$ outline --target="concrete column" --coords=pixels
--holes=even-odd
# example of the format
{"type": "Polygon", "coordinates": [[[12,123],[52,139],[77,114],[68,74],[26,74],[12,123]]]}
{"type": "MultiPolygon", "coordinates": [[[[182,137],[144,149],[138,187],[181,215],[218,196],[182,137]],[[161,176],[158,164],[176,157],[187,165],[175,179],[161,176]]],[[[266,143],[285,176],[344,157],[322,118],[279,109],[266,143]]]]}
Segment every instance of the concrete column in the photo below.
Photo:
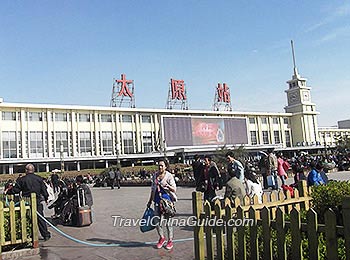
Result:
{"type": "Polygon", "coordinates": [[[80,162],[77,162],[77,171],[80,171],[80,162]]]}
{"type": "Polygon", "coordinates": [[[11,164],[9,166],[9,174],[13,174],[14,172],[13,166],[15,165],[11,164]]]}
{"type": "Polygon", "coordinates": [[[49,164],[47,162],[46,165],[46,172],[50,172],[49,164]]]}
{"type": "Polygon", "coordinates": [[[105,168],[108,168],[109,167],[109,163],[107,159],[105,162],[105,168]]]}

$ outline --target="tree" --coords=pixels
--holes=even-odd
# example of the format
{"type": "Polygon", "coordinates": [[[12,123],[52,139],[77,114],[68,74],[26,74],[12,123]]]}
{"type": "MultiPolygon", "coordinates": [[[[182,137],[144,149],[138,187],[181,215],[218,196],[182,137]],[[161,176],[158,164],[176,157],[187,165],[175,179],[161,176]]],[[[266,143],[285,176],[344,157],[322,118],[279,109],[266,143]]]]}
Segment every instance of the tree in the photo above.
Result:
{"type": "Polygon", "coordinates": [[[226,153],[230,151],[233,151],[234,154],[236,159],[239,160],[245,167],[246,160],[248,153],[244,146],[242,145],[233,149],[228,149],[225,145],[219,148],[218,148],[213,158],[217,165],[219,169],[222,169],[222,167],[226,168],[227,164],[226,153]]]}
{"type": "Polygon", "coordinates": [[[346,135],[342,136],[338,135],[340,136],[335,137],[337,145],[337,149],[341,152],[348,150],[350,150],[350,135],[346,135]]]}

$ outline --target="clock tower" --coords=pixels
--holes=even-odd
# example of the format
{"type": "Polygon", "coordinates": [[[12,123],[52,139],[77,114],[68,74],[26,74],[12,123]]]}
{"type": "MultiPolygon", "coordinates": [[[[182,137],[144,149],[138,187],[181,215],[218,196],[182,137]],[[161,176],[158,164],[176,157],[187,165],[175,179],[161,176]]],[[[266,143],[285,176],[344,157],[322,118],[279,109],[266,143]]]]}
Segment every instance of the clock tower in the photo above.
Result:
{"type": "Polygon", "coordinates": [[[285,91],[287,95],[287,105],[284,110],[288,113],[292,113],[291,119],[291,125],[293,145],[295,146],[300,145],[316,145],[319,141],[318,132],[317,115],[320,113],[316,111],[316,104],[311,102],[311,94],[310,92],[311,88],[306,85],[307,79],[301,77],[298,72],[295,61],[293,41],[291,41],[292,52],[294,69],[294,73],[291,80],[287,81],[288,87],[289,88],[285,91]]]}

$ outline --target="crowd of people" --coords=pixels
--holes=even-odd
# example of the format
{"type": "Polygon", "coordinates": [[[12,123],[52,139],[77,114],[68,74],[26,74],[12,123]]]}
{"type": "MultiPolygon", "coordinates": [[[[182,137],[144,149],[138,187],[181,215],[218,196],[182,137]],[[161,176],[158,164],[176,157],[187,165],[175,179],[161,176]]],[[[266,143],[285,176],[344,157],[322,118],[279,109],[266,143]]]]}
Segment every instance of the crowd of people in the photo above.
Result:
{"type": "Polygon", "coordinates": [[[217,191],[226,186],[225,191],[225,196],[231,199],[242,198],[247,195],[251,198],[256,195],[261,203],[263,191],[268,189],[277,190],[281,189],[286,192],[289,191],[293,194],[293,188],[297,187],[299,181],[306,180],[309,186],[327,184],[328,180],[327,171],[338,166],[338,170],[348,170],[350,166],[350,154],[336,152],[332,154],[324,155],[310,155],[303,152],[296,156],[289,158],[285,157],[281,152],[275,152],[273,148],[266,151],[261,151],[259,157],[251,158],[246,158],[242,160],[237,159],[232,151],[226,152],[226,156],[227,163],[226,167],[219,169],[211,156],[206,155],[202,157],[196,155],[192,164],[193,172],[195,180],[196,190],[203,192],[205,200],[212,201],[217,198],[217,191]],[[294,182],[287,186],[286,181],[292,174],[294,182]]]}
{"type": "MultiPolygon", "coordinates": [[[[30,197],[32,192],[36,194],[37,206],[37,212],[42,216],[44,216],[43,210],[45,203],[49,209],[54,209],[54,214],[51,218],[52,223],[56,224],[71,225],[79,225],[79,207],[91,207],[93,204],[93,200],[90,188],[86,183],[90,180],[80,175],[74,178],[61,179],[57,173],[52,174],[49,179],[42,178],[34,173],[35,169],[33,164],[28,164],[25,168],[25,175],[21,175],[14,181],[10,180],[5,184],[4,194],[9,195],[19,194],[23,197],[30,197]]],[[[38,227],[43,240],[46,241],[50,239],[51,235],[47,228],[45,220],[38,216],[38,227]]]]}
{"type": "MultiPolygon", "coordinates": [[[[213,156],[207,155],[202,156],[196,155],[192,163],[192,172],[175,169],[170,170],[168,160],[162,159],[158,162],[158,171],[147,172],[143,167],[137,175],[142,180],[151,180],[151,192],[147,205],[149,209],[153,203],[155,215],[159,216],[161,220],[169,220],[176,213],[175,204],[177,200],[176,192],[177,180],[195,181],[195,189],[203,193],[204,199],[212,203],[218,198],[218,191],[225,188],[224,197],[233,200],[237,198],[243,199],[246,195],[252,198],[256,196],[261,204],[264,189],[291,191],[296,187],[301,180],[306,180],[309,186],[316,185],[324,185],[328,183],[327,170],[336,166],[340,170],[348,170],[350,166],[350,155],[337,153],[330,155],[311,155],[304,153],[287,159],[282,153],[276,153],[272,148],[264,152],[260,152],[260,157],[240,159],[236,157],[233,151],[228,151],[225,155],[227,166],[219,169],[213,156]],[[295,182],[288,186],[286,180],[292,174],[295,182]]],[[[20,194],[27,198],[33,191],[37,195],[37,212],[43,216],[43,202],[48,203],[48,207],[54,209],[54,214],[51,219],[57,224],[70,225],[78,225],[80,213],[76,210],[80,207],[81,193],[83,197],[84,206],[91,208],[93,202],[92,195],[87,183],[95,184],[99,183],[101,175],[93,177],[89,175],[63,179],[55,172],[48,179],[44,179],[34,174],[34,167],[31,163],[25,167],[26,173],[15,181],[9,181],[5,186],[5,194],[20,194]]],[[[156,248],[173,249],[174,231],[170,221],[160,221],[156,228],[159,238],[156,248]],[[164,231],[164,227],[167,231],[167,240],[164,231]]],[[[109,168],[103,176],[103,180],[113,189],[116,185],[120,190],[122,181],[128,178],[127,174],[122,174],[119,168],[109,168]]],[[[43,219],[38,218],[39,230],[44,240],[48,240],[51,236],[43,219]]]]}

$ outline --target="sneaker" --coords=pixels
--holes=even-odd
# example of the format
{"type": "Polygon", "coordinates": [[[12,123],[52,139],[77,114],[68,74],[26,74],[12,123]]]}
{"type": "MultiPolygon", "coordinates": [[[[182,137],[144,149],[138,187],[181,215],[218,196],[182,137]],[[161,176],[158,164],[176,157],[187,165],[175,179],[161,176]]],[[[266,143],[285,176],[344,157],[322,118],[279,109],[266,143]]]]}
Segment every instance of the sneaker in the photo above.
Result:
{"type": "Polygon", "coordinates": [[[171,250],[173,248],[173,244],[172,240],[170,240],[166,243],[168,244],[164,247],[168,250],[171,250]]]}
{"type": "Polygon", "coordinates": [[[164,245],[166,241],[165,242],[165,237],[161,237],[158,242],[156,246],[158,250],[159,249],[162,248],[164,245]]]}

